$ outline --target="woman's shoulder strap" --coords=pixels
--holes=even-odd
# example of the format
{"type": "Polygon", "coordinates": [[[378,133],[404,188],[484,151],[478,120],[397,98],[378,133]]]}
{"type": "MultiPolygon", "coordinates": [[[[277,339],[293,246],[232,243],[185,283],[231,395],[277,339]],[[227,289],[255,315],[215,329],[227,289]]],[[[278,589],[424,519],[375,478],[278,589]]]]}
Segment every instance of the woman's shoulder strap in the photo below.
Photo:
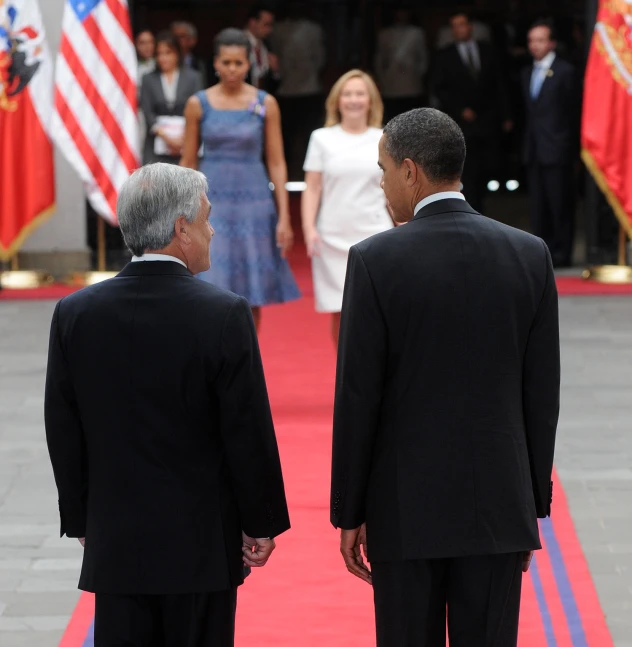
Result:
{"type": "Polygon", "coordinates": [[[197,97],[201,104],[202,110],[204,114],[207,111],[212,109],[210,103],[208,99],[207,90],[200,90],[193,96],[197,97]]]}

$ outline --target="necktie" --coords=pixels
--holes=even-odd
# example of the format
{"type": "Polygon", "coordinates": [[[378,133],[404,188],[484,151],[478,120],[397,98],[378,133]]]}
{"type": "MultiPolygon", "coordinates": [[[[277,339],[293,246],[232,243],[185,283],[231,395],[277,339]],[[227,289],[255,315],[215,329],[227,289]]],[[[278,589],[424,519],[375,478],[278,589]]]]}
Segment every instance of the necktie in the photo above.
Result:
{"type": "Polygon", "coordinates": [[[473,43],[468,43],[465,47],[466,61],[467,59],[467,65],[472,76],[476,78],[478,74],[478,70],[476,64],[473,48],[473,43]]]}
{"type": "Polygon", "coordinates": [[[534,100],[538,98],[542,85],[544,81],[544,71],[541,65],[536,63],[534,66],[531,77],[530,91],[532,99],[534,100]]]}

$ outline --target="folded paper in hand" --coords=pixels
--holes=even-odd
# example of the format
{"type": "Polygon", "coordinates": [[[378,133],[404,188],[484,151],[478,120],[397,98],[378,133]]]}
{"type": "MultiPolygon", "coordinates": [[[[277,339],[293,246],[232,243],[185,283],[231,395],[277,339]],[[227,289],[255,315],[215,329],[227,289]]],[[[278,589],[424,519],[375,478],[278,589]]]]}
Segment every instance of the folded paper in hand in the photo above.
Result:
{"type": "MultiPolygon", "coordinates": [[[[183,140],[185,129],[185,118],[181,116],[158,116],[156,120],[156,127],[165,131],[165,134],[170,138],[183,140]]],[[[164,155],[173,156],[164,139],[156,135],[154,143],[154,153],[157,155],[164,155]]],[[[203,146],[201,146],[197,154],[201,157],[203,154],[203,146]]]]}

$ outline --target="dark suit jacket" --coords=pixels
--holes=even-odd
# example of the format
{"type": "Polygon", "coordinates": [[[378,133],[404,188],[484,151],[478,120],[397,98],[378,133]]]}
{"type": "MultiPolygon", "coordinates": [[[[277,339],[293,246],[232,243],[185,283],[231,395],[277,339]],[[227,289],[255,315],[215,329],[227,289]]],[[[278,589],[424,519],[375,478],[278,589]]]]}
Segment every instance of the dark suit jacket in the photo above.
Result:
{"type": "Polygon", "coordinates": [[[500,134],[502,121],[510,118],[508,100],[500,71],[493,48],[488,43],[478,42],[481,69],[475,78],[462,61],[456,44],[451,45],[439,52],[434,69],[433,78],[434,92],[441,104],[441,109],[452,117],[461,127],[466,137],[494,137],[500,134]],[[477,119],[473,122],[467,122],[462,117],[464,108],[470,108],[476,113],[477,119]]]}
{"type": "Polygon", "coordinates": [[[464,200],[446,199],[426,205],[410,223],[370,238],[351,248],[342,310],[334,421],[331,521],[335,526],[351,530],[366,521],[370,561],[408,560],[516,552],[540,548],[537,519],[550,514],[551,478],[559,401],[560,376],[557,295],[550,255],[542,240],[477,214],[464,200]]]}
{"type": "Polygon", "coordinates": [[[522,85],[523,95],[526,106],[526,118],[524,160],[526,164],[536,163],[544,165],[570,165],[577,159],[579,146],[579,126],[581,110],[581,99],[580,84],[575,69],[571,64],[557,56],[551,67],[552,75],[546,77],[536,100],[531,99],[530,86],[533,67],[529,66],[522,70],[522,85]]]}
{"type": "Polygon", "coordinates": [[[281,469],[255,330],[247,300],[198,280],[176,262],[130,263],[117,277],[69,296],[58,303],[52,320],[45,402],[46,436],[58,490],[62,535],[87,538],[79,588],[102,593],[127,594],[176,594],[230,589],[243,582],[241,530],[253,537],[276,536],[289,528],[281,469]]]}
{"type": "Polygon", "coordinates": [[[162,161],[178,163],[180,157],[159,156],[154,153],[154,145],[155,137],[151,129],[155,124],[158,116],[183,116],[186,101],[197,92],[203,89],[202,80],[199,72],[182,66],[176,90],[176,101],[174,106],[169,106],[166,101],[162,87],[160,71],[156,70],[144,76],[141,89],[141,106],[146,122],[147,130],[143,158],[144,164],[162,161]]]}

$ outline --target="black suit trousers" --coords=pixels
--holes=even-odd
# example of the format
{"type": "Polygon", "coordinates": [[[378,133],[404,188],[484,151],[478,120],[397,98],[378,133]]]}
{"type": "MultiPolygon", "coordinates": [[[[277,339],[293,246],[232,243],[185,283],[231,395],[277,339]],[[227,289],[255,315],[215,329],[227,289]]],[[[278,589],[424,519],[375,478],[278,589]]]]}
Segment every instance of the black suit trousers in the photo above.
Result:
{"type": "Polygon", "coordinates": [[[376,613],[377,647],[446,647],[446,611],[450,647],[516,647],[521,589],[523,552],[494,555],[441,559],[371,563],[376,613]]]}
{"type": "Polygon", "coordinates": [[[528,165],[528,176],[532,233],[544,240],[550,251],[554,265],[571,265],[574,227],[574,187],[573,168],[572,164],[556,165],[544,165],[534,162],[528,165]]]}
{"type": "Polygon", "coordinates": [[[122,595],[97,593],[95,597],[95,616],[94,647],[206,647],[233,647],[234,641],[237,588],[225,591],[176,595],[122,595]]]}

